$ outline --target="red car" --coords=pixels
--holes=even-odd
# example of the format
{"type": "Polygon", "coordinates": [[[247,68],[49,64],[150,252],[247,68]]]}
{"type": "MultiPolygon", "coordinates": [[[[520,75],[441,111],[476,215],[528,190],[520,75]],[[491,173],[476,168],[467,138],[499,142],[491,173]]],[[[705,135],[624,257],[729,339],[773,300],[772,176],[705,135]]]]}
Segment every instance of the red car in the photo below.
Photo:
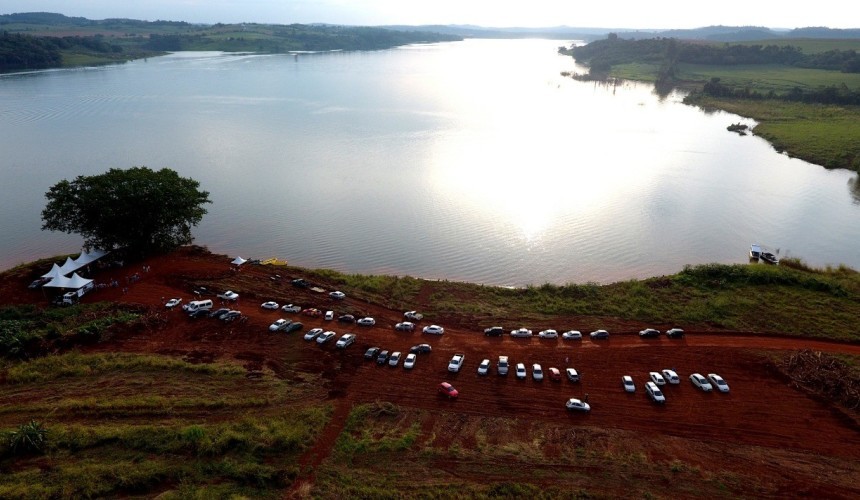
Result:
{"type": "Polygon", "coordinates": [[[304,314],[311,317],[319,317],[322,315],[322,311],[316,308],[308,308],[303,311],[303,315],[304,314]]]}
{"type": "Polygon", "coordinates": [[[441,382],[438,388],[438,393],[446,396],[451,399],[456,399],[459,394],[457,390],[448,382],[441,382]]]}
{"type": "Polygon", "coordinates": [[[552,367],[548,369],[549,375],[550,380],[555,381],[560,381],[561,379],[561,375],[560,370],[554,367],[552,367]]]}

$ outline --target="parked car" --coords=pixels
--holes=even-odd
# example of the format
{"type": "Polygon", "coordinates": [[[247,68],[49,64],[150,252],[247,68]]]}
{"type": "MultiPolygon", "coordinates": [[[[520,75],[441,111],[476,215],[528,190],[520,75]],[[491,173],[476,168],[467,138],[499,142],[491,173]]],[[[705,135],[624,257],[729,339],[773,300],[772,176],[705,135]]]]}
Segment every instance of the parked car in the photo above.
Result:
{"type": "Polygon", "coordinates": [[[502,376],[506,376],[508,372],[509,367],[508,356],[500,355],[498,359],[497,366],[497,371],[498,375],[502,376]]]}
{"type": "Polygon", "coordinates": [[[533,379],[536,381],[542,381],[544,377],[543,376],[543,372],[542,368],[540,364],[535,363],[534,365],[533,363],[532,369],[533,379]]]}
{"type": "Polygon", "coordinates": [[[578,399],[574,398],[569,398],[565,404],[567,410],[571,411],[575,411],[590,412],[590,405],[578,399]]]}
{"type": "Polygon", "coordinates": [[[293,279],[291,282],[292,285],[299,288],[307,288],[311,285],[310,282],[300,278],[296,278],[298,279],[293,279]]]}
{"type": "Polygon", "coordinates": [[[228,308],[220,308],[211,312],[207,311],[210,317],[219,318],[223,315],[230,311],[230,309],[228,308]]]}
{"type": "Polygon", "coordinates": [[[608,339],[609,335],[608,331],[604,330],[600,329],[602,330],[597,330],[590,333],[590,337],[593,339],[608,339]]]}
{"type": "Polygon", "coordinates": [[[284,331],[286,333],[290,333],[302,330],[304,325],[300,322],[293,322],[288,325],[284,331]]]}
{"type": "Polygon", "coordinates": [[[281,310],[285,312],[292,313],[297,313],[301,312],[301,307],[297,305],[293,304],[287,304],[282,307],[281,310]]]}
{"type": "Polygon", "coordinates": [[[663,377],[667,383],[675,385],[680,384],[680,379],[675,371],[670,369],[665,369],[661,371],[663,377]]]}
{"type": "Polygon", "coordinates": [[[423,318],[423,314],[419,313],[416,311],[408,311],[404,313],[404,318],[409,321],[416,322],[421,321],[423,318]]]}
{"type": "Polygon", "coordinates": [[[329,321],[333,320],[334,318],[334,312],[330,310],[329,310],[325,312],[324,316],[324,320],[329,321]]]}
{"type": "Polygon", "coordinates": [[[338,291],[333,291],[329,293],[329,297],[333,299],[339,300],[343,300],[346,296],[344,292],[338,291]]]}
{"type": "Polygon", "coordinates": [[[573,383],[579,382],[580,380],[580,376],[577,371],[573,368],[566,368],[565,373],[566,371],[566,376],[569,381],[573,383]]]}
{"type": "Polygon", "coordinates": [[[562,335],[563,340],[582,340],[582,335],[580,331],[572,330],[565,332],[562,335]]]}
{"type": "Polygon", "coordinates": [[[629,393],[635,392],[635,384],[631,376],[626,375],[622,377],[622,384],[626,392],[631,392],[629,393]]]}
{"type": "Polygon", "coordinates": [[[314,328],[306,332],[306,333],[303,338],[308,341],[317,339],[315,338],[324,332],[325,331],[321,328],[314,328]]]}
{"type": "Polygon", "coordinates": [[[425,344],[419,344],[411,347],[409,351],[411,353],[417,354],[428,353],[432,352],[432,346],[428,344],[424,343],[425,344]]]}
{"type": "Polygon", "coordinates": [[[322,311],[316,308],[307,308],[302,311],[302,315],[303,314],[310,317],[318,317],[322,316],[322,311]]]}
{"type": "Polygon", "coordinates": [[[680,328],[673,328],[666,331],[666,336],[669,338],[680,338],[684,337],[684,330],[680,328]]]}
{"type": "Polygon", "coordinates": [[[459,372],[463,364],[465,356],[464,354],[455,354],[451,359],[448,366],[448,372],[459,372]]]}
{"type": "Polygon", "coordinates": [[[660,334],[659,330],[657,330],[653,328],[647,328],[645,329],[644,329],[639,332],[639,336],[643,338],[647,338],[658,337],[660,334]]]}
{"type": "Polygon", "coordinates": [[[344,349],[355,342],[356,335],[351,333],[345,333],[340,337],[336,343],[336,348],[344,349]]]}
{"type": "Polygon", "coordinates": [[[414,353],[408,353],[404,361],[404,366],[403,364],[404,369],[413,369],[417,358],[417,355],[414,353]]]}
{"type": "Polygon", "coordinates": [[[400,322],[395,325],[395,330],[400,331],[413,331],[415,327],[414,323],[406,321],[402,322],[400,322]]]}
{"type": "Polygon", "coordinates": [[[561,374],[558,368],[552,367],[551,367],[547,370],[549,375],[550,380],[555,381],[561,381],[561,374]]]}
{"type": "Polygon", "coordinates": [[[285,329],[291,324],[291,320],[282,319],[278,319],[272,323],[269,327],[269,331],[280,331],[285,329]]]}
{"type": "Polygon", "coordinates": [[[457,390],[448,382],[442,382],[438,387],[437,392],[449,398],[450,399],[454,399],[458,398],[459,394],[457,390]]]}
{"type": "Polygon", "coordinates": [[[482,360],[478,367],[477,372],[480,375],[486,375],[489,373],[490,365],[490,361],[489,359],[486,359],[482,360]]]}
{"type": "Polygon", "coordinates": [[[518,363],[516,366],[516,377],[521,380],[526,378],[527,374],[525,366],[523,363],[518,363]]]}
{"type": "Polygon", "coordinates": [[[165,303],[165,307],[171,309],[175,307],[181,303],[183,299],[179,298],[171,298],[165,303]]]}
{"type": "Polygon", "coordinates": [[[388,361],[389,355],[389,351],[387,350],[383,350],[378,353],[376,360],[377,364],[382,365],[383,365],[388,361]]]}
{"type": "Polygon", "coordinates": [[[231,322],[241,317],[242,315],[241,311],[236,310],[232,310],[228,312],[222,315],[222,316],[218,318],[226,322],[231,322]]]}
{"type": "Polygon", "coordinates": [[[271,310],[276,310],[279,308],[279,304],[276,302],[272,301],[268,301],[261,304],[261,308],[271,310]]]}
{"type": "Polygon", "coordinates": [[[229,290],[217,295],[217,297],[224,300],[233,301],[237,300],[239,298],[239,294],[235,292],[229,290]]]}
{"type": "Polygon", "coordinates": [[[689,377],[693,385],[705,392],[711,392],[713,388],[705,377],[698,373],[693,373],[689,377]]]}
{"type": "Polygon", "coordinates": [[[666,401],[665,397],[662,392],[659,388],[654,382],[648,381],[645,385],[645,389],[646,393],[650,399],[656,403],[660,404],[664,404],[666,401]]]}
{"type": "Polygon", "coordinates": [[[360,326],[374,326],[375,324],[375,319],[371,317],[364,317],[355,322],[360,326]]]}
{"type": "Polygon", "coordinates": [[[328,342],[333,339],[336,335],[337,334],[333,331],[325,331],[317,336],[316,341],[319,344],[324,344],[328,342]]]}
{"type": "Polygon", "coordinates": [[[364,356],[366,360],[371,360],[376,358],[380,351],[380,347],[371,347],[366,350],[364,356]]]}
{"type": "Polygon", "coordinates": [[[444,328],[438,325],[428,325],[423,328],[423,333],[428,334],[439,335],[443,335],[444,333],[444,328]]]}
{"type": "Polygon", "coordinates": [[[211,312],[210,310],[203,309],[199,309],[197,310],[192,312],[188,314],[189,318],[209,317],[211,312]]]}
{"type": "Polygon", "coordinates": [[[397,351],[396,351],[391,354],[391,355],[388,362],[389,366],[394,367],[396,367],[399,363],[401,356],[401,352],[397,351]]]}
{"type": "Polygon", "coordinates": [[[649,376],[652,382],[659,386],[662,386],[666,384],[666,382],[661,373],[653,371],[649,373],[649,376]]]}
{"type": "Polygon", "coordinates": [[[515,338],[520,337],[531,337],[532,335],[532,330],[523,327],[511,331],[510,335],[515,338]]]}
{"type": "Polygon", "coordinates": [[[484,332],[485,336],[499,336],[503,335],[504,331],[504,329],[500,326],[493,326],[495,327],[491,327],[484,329],[484,332]]]}
{"type": "Polygon", "coordinates": [[[558,334],[556,330],[552,329],[545,329],[547,330],[543,330],[538,334],[539,338],[546,339],[556,339],[558,338],[558,334]]]}
{"type": "Polygon", "coordinates": [[[719,391],[725,393],[729,393],[729,387],[725,380],[719,375],[714,373],[709,373],[707,376],[713,387],[714,387],[719,391]]]}
{"type": "Polygon", "coordinates": [[[355,318],[353,315],[349,314],[345,314],[338,317],[338,322],[345,323],[353,323],[355,322],[355,318]]]}

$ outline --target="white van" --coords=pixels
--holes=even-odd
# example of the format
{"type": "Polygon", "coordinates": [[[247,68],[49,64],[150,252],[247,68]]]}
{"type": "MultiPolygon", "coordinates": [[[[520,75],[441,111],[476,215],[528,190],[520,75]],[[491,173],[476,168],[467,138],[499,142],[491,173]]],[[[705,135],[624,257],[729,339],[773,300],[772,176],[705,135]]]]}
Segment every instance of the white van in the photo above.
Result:
{"type": "Polygon", "coordinates": [[[186,304],[183,308],[186,312],[191,313],[200,310],[210,310],[213,305],[213,301],[209,299],[205,300],[191,301],[186,304]]]}

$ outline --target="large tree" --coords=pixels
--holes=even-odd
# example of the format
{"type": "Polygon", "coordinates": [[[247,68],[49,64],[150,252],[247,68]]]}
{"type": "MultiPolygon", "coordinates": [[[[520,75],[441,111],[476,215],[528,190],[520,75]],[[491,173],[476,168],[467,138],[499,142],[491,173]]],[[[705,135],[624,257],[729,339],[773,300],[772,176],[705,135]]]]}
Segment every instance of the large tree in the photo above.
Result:
{"type": "Polygon", "coordinates": [[[166,251],[192,242],[191,228],[199,223],[207,212],[202,206],[210,202],[208,192],[199,190],[199,182],[189,178],[183,178],[171,169],[152,170],[146,167],[135,167],[128,169],[112,169],[101,175],[79,176],[73,181],[64,180],[51,187],[46,196],[48,203],[42,213],[43,229],[82,234],[87,247],[107,249],[125,248],[133,254],[144,255],[166,251]]]}

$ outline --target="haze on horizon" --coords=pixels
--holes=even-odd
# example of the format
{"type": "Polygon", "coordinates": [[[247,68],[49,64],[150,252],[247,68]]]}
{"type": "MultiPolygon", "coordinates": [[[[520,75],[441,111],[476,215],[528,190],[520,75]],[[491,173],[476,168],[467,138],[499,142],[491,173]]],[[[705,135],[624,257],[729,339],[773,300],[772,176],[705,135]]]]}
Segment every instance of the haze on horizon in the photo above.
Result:
{"type": "Polygon", "coordinates": [[[393,25],[457,24],[490,27],[546,27],[561,26],[624,29],[687,29],[715,25],[738,26],[759,26],[787,29],[818,26],[833,28],[858,28],[858,21],[846,11],[847,5],[841,0],[822,0],[814,4],[792,4],[772,2],[750,2],[746,0],[725,0],[707,7],[674,0],[658,4],[636,0],[617,0],[613,2],[572,2],[568,0],[532,0],[528,2],[501,0],[437,0],[433,2],[417,2],[398,0],[148,0],[144,2],[137,0],[5,0],[0,14],[24,12],[51,12],[92,19],[119,18],[180,21],[209,24],[250,22],[279,24],[302,23],[325,23],[351,25],[393,25]]]}

